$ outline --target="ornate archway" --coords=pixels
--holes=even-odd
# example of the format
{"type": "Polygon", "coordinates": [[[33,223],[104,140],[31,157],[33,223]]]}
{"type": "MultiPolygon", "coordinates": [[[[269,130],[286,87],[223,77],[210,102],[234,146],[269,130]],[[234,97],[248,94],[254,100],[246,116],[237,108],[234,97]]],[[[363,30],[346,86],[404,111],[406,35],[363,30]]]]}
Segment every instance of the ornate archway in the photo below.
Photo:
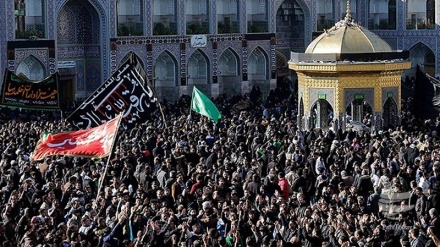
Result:
{"type": "Polygon", "coordinates": [[[311,122],[310,127],[313,128],[328,128],[330,125],[330,123],[333,119],[333,108],[329,102],[327,100],[323,99],[318,99],[312,106],[310,111],[311,115],[311,122]]]}
{"type": "Polygon", "coordinates": [[[410,59],[412,63],[411,65],[412,69],[414,69],[418,66],[427,73],[432,76],[435,76],[435,55],[431,48],[421,42],[420,42],[410,48],[410,59]]]}
{"type": "Polygon", "coordinates": [[[385,102],[383,109],[382,118],[383,120],[382,124],[384,129],[392,128],[398,125],[399,124],[398,107],[397,103],[395,101],[392,97],[389,97],[385,102]]]}
{"type": "Polygon", "coordinates": [[[20,76],[32,81],[40,81],[44,79],[45,77],[45,70],[43,64],[35,57],[31,55],[32,56],[29,56],[20,63],[17,68],[15,73],[20,76]]]}
{"type": "Polygon", "coordinates": [[[100,5],[94,1],[82,0],[69,0],[64,3],[58,13],[57,20],[57,44],[58,60],[69,62],[73,67],[76,74],[75,78],[76,82],[60,78],[60,84],[67,83],[71,83],[76,84],[77,97],[81,98],[85,97],[92,92],[102,84],[106,69],[105,56],[102,56],[102,52],[105,52],[106,43],[106,39],[102,37],[101,27],[105,18],[100,14],[102,10],[100,5]]]}
{"type": "Polygon", "coordinates": [[[364,120],[368,120],[369,118],[370,122],[373,115],[373,110],[371,106],[366,100],[362,99],[353,99],[350,104],[347,106],[346,111],[347,120],[355,121],[360,122],[364,122],[364,120]]]}

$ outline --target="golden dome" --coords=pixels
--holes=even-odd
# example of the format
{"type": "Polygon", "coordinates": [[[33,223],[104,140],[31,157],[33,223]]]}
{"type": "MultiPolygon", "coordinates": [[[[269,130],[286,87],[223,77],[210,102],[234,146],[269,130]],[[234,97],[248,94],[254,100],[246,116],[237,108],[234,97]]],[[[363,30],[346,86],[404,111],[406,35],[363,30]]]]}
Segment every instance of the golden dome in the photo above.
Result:
{"type": "Polygon", "coordinates": [[[352,19],[350,8],[350,0],[347,0],[347,11],[344,19],[336,23],[335,26],[328,30],[324,30],[324,33],[317,37],[306,49],[305,53],[322,54],[341,54],[364,53],[369,53],[392,52],[392,50],[388,43],[383,40],[377,35],[362,27],[352,19]]]}
{"type": "Polygon", "coordinates": [[[331,29],[327,30],[310,43],[305,52],[305,53],[322,54],[336,54],[361,53],[392,52],[391,46],[377,35],[362,27],[350,19],[346,19],[339,22],[333,27],[331,29]]]}

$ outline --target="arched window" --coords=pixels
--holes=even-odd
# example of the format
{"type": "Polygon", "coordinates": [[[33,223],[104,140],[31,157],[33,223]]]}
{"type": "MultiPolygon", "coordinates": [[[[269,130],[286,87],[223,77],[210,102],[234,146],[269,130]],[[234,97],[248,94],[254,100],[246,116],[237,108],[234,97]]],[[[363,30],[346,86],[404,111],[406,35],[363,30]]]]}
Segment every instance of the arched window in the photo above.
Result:
{"type": "Polygon", "coordinates": [[[153,31],[153,35],[173,35],[177,34],[177,4],[176,0],[153,0],[153,24],[154,28],[153,31]]]}
{"type": "Polygon", "coordinates": [[[240,29],[239,20],[239,1],[237,0],[217,0],[217,16],[218,24],[217,28],[219,34],[226,33],[238,33],[240,29]]]}
{"type": "Polygon", "coordinates": [[[186,34],[208,34],[210,30],[209,29],[209,0],[186,0],[185,3],[186,25],[186,34]]]}
{"type": "Polygon", "coordinates": [[[188,61],[188,76],[190,80],[195,79],[207,79],[208,75],[207,71],[208,67],[208,64],[206,59],[204,55],[198,50],[196,50],[191,56],[188,61]]]}
{"type": "Polygon", "coordinates": [[[15,33],[16,39],[25,39],[44,38],[46,34],[45,33],[45,4],[46,6],[45,0],[14,0],[15,4],[15,33]]]}
{"type": "MultiPolygon", "coordinates": [[[[289,53],[291,51],[299,52],[303,52],[305,47],[305,31],[304,12],[297,0],[286,0],[282,4],[277,11],[276,20],[276,30],[277,50],[286,49],[286,53],[289,53]]],[[[334,25],[334,21],[331,21],[333,15],[332,14],[327,17],[330,18],[323,21],[323,24],[327,23],[330,27],[334,25]]],[[[327,0],[327,2],[332,2],[332,0],[327,0]]],[[[317,4],[322,2],[318,1],[317,4]]]]}
{"type": "Polygon", "coordinates": [[[143,4],[143,0],[117,0],[117,32],[118,36],[139,36],[143,35],[143,4]]]}
{"type": "Polygon", "coordinates": [[[268,15],[269,17],[268,8],[268,1],[266,0],[246,0],[246,4],[247,24],[247,32],[250,33],[257,33],[268,32],[268,19],[269,21],[268,15]]]}
{"type": "Polygon", "coordinates": [[[37,59],[33,56],[29,56],[21,62],[17,68],[16,73],[18,75],[29,80],[34,81],[40,81],[45,79],[45,70],[43,64],[37,59]]]}
{"type": "Polygon", "coordinates": [[[221,56],[219,60],[218,70],[220,76],[237,76],[238,74],[238,60],[236,55],[229,49],[227,49],[221,56]]]}
{"type": "Polygon", "coordinates": [[[155,74],[156,80],[174,80],[175,78],[176,65],[175,62],[168,52],[164,52],[157,58],[155,66],[155,74]]]}
{"type": "Polygon", "coordinates": [[[267,59],[264,53],[261,48],[257,47],[250,55],[248,61],[248,74],[254,76],[251,78],[256,79],[266,79],[267,71],[267,59]]]}
{"type": "Polygon", "coordinates": [[[389,97],[385,102],[383,109],[382,117],[383,119],[383,128],[387,129],[396,127],[398,124],[399,119],[398,112],[398,107],[396,101],[391,97],[389,97]]]}

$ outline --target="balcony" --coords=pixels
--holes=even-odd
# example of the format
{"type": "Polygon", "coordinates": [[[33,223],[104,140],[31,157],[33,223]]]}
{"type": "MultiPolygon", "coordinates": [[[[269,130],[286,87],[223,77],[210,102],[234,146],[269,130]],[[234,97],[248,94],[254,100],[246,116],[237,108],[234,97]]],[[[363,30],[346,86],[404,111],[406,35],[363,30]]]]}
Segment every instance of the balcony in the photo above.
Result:
{"type": "Polygon", "coordinates": [[[177,23],[175,22],[166,23],[158,22],[159,23],[154,23],[153,35],[176,35],[177,33],[177,23]]]}
{"type": "Polygon", "coordinates": [[[406,29],[409,30],[430,30],[435,29],[435,23],[426,23],[426,20],[424,19],[410,19],[412,20],[407,20],[406,25],[406,29]]]}
{"type": "Polygon", "coordinates": [[[369,19],[368,26],[369,29],[372,30],[396,30],[396,23],[394,22],[389,22],[389,20],[387,19],[383,19],[379,20],[379,23],[374,23],[374,21],[373,19],[369,19]]]}
{"type": "Polygon", "coordinates": [[[234,33],[239,33],[239,22],[237,21],[233,21],[235,22],[228,22],[230,23],[224,22],[218,22],[218,32],[219,34],[234,33]]]}
{"type": "Polygon", "coordinates": [[[250,21],[249,20],[247,30],[248,28],[248,33],[261,33],[268,32],[268,21],[250,21]]]}
{"type": "Polygon", "coordinates": [[[198,34],[208,34],[209,32],[209,22],[202,22],[195,21],[191,22],[187,22],[186,25],[186,33],[187,35],[198,34]]]}
{"type": "Polygon", "coordinates": [[[36,24],[34,25],[26,25],[25,30],[16,30],[15,35],[16,39],[29,39],[30,37],[45,38],[45,28],[44,24],[36,24]]]}
{"type": "Polygon", "coordinates": [[[143,23],[139,22],[127,22],[125,23],[119,23],[118,26],[117,35],[120,36],[142,36],[143,34],[143,23]]]}

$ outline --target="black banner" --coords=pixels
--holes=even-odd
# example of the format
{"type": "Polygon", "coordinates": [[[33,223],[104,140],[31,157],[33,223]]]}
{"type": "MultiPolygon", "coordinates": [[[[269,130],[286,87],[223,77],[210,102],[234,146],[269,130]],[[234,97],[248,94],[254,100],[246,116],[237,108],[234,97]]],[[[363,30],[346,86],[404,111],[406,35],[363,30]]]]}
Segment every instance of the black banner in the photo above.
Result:
{"type": "Polygon", "coordinates": [[[1,104],[5,106],[10,106],[34,109],[60,109],[59,99],[58,78],[58,72],[41,81],[35,82],[21,78],[10,71],[6,69],[2,89],[1,104]]]}
{"type": "Polygon", "coordinates": [[[135,56],[132,55],[115,73],[74,111],[67,119],[67,120],[80,129],[86,129],[100,125],[116,117],[120,112],[124,112],[123,119],[120,124],[126,129],[134,126],[136,122],[144,121],[150,119],[152,112],[156,110],[156,99],[152,89],[146,81],[145,72],[135,56]]]}
{"type": "Polygon", "coordinates": [[[439,81],[434,78],[430,76],[417,65],[416,75],[416,79],[414,93],[414,115],[421,119],[434,119],[439,116],[440,110],[440,85],[439,81]]]}

